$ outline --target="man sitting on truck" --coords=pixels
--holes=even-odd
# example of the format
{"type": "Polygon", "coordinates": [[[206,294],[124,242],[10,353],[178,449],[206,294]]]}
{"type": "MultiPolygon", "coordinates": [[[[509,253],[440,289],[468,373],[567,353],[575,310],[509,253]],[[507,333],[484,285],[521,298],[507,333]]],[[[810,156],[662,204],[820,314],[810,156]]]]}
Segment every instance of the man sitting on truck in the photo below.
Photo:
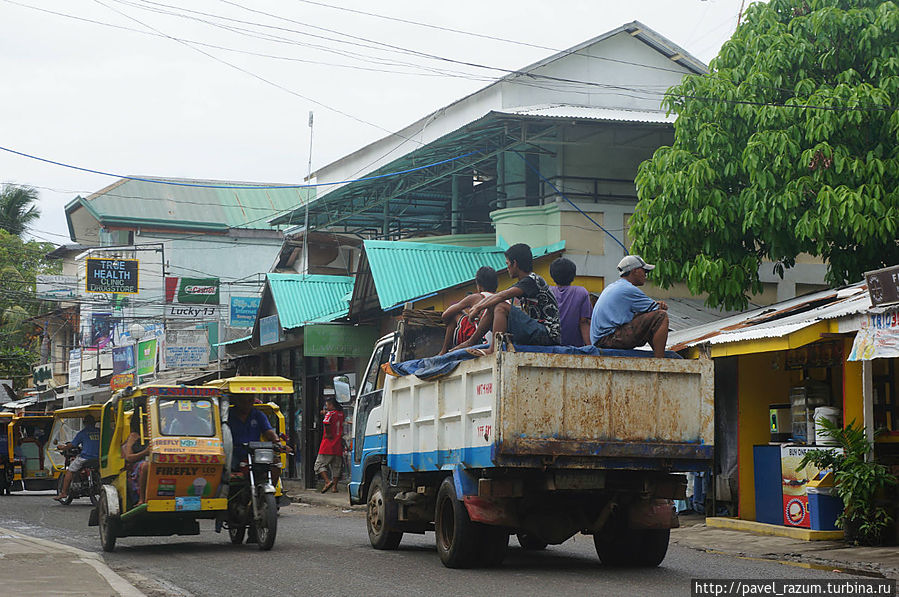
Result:
{"type": "Polygon", "coordinates": [[[478,292],[469,295],[446,309],[442,315],[442,321],[447,325],[443,347],[439,353],[441,355],[470,339],[474,342],[479,342],[482,336],[472,337],[476,334],[479,321],[474,313],[470,308],[479,301],[495,293],[498,285],[498,279],[496,271],[492,267],[484,266],[477,270],[475,280],[478,292]]]}
{"type": "Polygon", "coordinates": [[[486,349],[469,349],[476,357],[494,352],[496,333],[505,333],[514,344],[551,346],[560,344],[561,332],[558,304],[545,279],[533,272],[533,256],[528,244],[518,243],[506,249],[505,256],[509,275],[519,281],[512,287],[484,298],[471,307],[471,313],[477,315],[484,312],[473,337],[458,347],[472,347],[480,336],[492,327],[493,335],[486,349]],[[509,305],[508,299],[515,299],[517,306],[509,305]]]}
{"type": "Polygon", "coordinates": [[[645,284],[648,272],[655,268],[636,255],[627,255],[618,263],[620,278],[603,290],[593,309],[590,332],[590,339],[593,345],[600,348],[623,349],[632,349],[647,343],[651,345],[655,357],[663,359],[669,331],[668,306],[664,301],[656,302],[638,288],[645,284]]]}

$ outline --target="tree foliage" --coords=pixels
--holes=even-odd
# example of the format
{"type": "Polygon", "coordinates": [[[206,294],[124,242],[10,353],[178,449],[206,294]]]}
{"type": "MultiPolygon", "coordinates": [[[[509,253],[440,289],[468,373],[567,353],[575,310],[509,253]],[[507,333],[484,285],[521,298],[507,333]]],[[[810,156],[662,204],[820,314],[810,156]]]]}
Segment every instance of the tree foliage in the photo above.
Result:
{"type": "Polygon", "coordinates": [[[40,216],[40,211],[36,204],[38,200],[38,193],[34,188],[25,186],[5,185],[0,190],[0,228],[14,235],[21,236],[31,224],[37,221],[40,216]]]}
{"type": "Polygon", "coordinates": [[[59,273],[61,263],[45,259],[45,255],[55,248],[51,243],[27,241],[0,228],[0,376],[17,378],[29,375],[31,366],[39,359],[39,342],[32,327],[26,320],[41,313],[42,304],[35,296],[37,275],[59,273]]]}
{"type": "Polygon", "coordinates": [[[666,95],[665,105],[676,117],[674,145],[660,148],[640,168],[636,179],[639,201],[633,221],[635,251],[659,265],[653,275],[664,286],[685,280],[692,293],[708,292],[707,304],[731,308],[746,307],[749,293],[762,292],[758,269],[766,258],[781,275],[803,252],[822,257],[827,264],[827,282],[834,286],[859,280],[864,271],[898,263],[899,185],[899,6],[879,0],[773,0],[751,5],[736,32],[711,63],[709,76],[690,75],[666,95]]]}

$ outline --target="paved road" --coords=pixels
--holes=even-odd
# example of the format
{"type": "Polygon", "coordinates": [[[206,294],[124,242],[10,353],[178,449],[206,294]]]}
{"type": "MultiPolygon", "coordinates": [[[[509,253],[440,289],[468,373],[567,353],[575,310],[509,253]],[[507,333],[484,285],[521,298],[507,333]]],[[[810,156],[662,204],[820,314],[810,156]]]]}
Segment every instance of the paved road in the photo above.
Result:
{"type": "MultiPolygon", "coordinates": [[[[542,552],[523,552],[513,538],[509,556],[502,568],[491,570],[449,570],[442,566],[435,552],[433,534],[406,535],[398,552],[382,552],[370,549],[361,512],[295,504],[282,508],[275,550],[265,553],[252,546],[232,546],[224,533],[216,536],[207,520],[200,536],[190,537],[120,539],[115,553],[103,555],[108,565],[153,597],[173,595],[217,596],[222,594],[280,596],[297,595],[410,596],[465,595],[554,595],[690,595],[690,579],[703,577],[775,579],[846,578],[845,574],[809,570],[767,561],[756,561],[709,554],[672,545],[661,568],[633,570],[608,569],[599,563],[590,537],[580,536],[542,552]]],[[[0,498],[0,526],[92,551],[100,552],[98,530],[86,526],[90,505],[84,498],[65,508],[49,499],[53,492],[39,494],[26,492],[0,498]]]]}

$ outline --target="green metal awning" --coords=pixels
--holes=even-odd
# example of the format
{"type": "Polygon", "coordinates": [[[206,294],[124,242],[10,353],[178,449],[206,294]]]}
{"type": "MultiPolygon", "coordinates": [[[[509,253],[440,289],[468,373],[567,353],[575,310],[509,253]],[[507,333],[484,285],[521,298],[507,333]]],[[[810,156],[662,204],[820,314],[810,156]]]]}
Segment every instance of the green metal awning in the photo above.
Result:
{"type": "Polygon", "coordinates": [[[313,322],[327,322],[346,316],[349,309],[346,295],[353,290],[354,277],[339,276],[287,274],[268,273],[267,284],[276,308],[280,324],[283,329],[297,328],[313,322]]]}

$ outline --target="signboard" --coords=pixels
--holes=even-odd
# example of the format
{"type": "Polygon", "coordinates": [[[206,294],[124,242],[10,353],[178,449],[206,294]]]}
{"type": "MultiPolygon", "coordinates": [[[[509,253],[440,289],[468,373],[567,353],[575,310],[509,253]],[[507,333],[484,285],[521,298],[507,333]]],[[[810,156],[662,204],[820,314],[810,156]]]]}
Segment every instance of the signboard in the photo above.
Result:
{"type": "Polygon", "coordinates": [[[81,369],[82,365],[81,358],[81,349],[74,349],[69,352],[68,369],[68,389],[72,391],[76,391],[81,389],[81,369]]]}
{"type": "Polygon", "coordinates": [[[838,452],[842,452],[841,448],[826,448],[822,446],[803,446],[783,445],[781,450],[782,487],[783,501],[783,525],[788,526],[810,528],[810,519],[808,505],[807,485],[808,481],[816,478],[821,471],[810,463],[802,469],[797,470],[799,463],[808,451],[819,449],[828,449],[838,452]]]}
{"type": "Polygon", "coordinates": [[[167,303],[192,304],[219,304],[220,300],[219,288],[220,283],[218,278],[197,278],[175,277],[166,277],[165,282],[166,290],[165,294],[167,303]]]}
{"type": "Polygon", "coordinates": [[[208,333],[206,329],[197,330],[166,330],[164,355],[166,368],[201,367],[209,364],[210,349],[208,338],[208,333]]]}
{"type": "Polygon", "coordinates": [[[240,297],[232,296],[230,299],[230,321],[229,325],[232,327],[251,327],[254,325],[257,311],[260,303],[260,297],[240,297]]]}
{"type": "Polygon", "coordinates": [[[86,261],[86,292],[103,293],[137,294],[139,290],[138,277],[138,268],[139,260],[131,259],[89,258],[86,261]]]}
{"type": "Polygon", "coordinates": [[[869,314],[863,323],[855,338],[847,361],[865,361],[880,358],[899,358],[899,309],[878,314],[869,314]]]}
{"type": "Polygon", "coordinates": [[[280,327],[278,315],[273,315],[264,317],[259,320],[259,328],[260,346],[268,345],[278,343],[280,340],[280,327]]]}
{"type": "Polygon", "coordinates": [[[91,313],[90,318],[91,323],[90,340],[88,346],[93,347],[103,348],[111,341],[114,328],[113,313],[91,313]]]}
{"type": "Polygon", "coordinates": [[[378,336],[378,332],[376,328],[369,326],[359,326],[335,324],[312,324],[304,327],[304,356],[325,356],[366,357],[370,355],[378,336]]]}
{"type": "Polygon", "coordinates": [[[156,372],[157,341],[154,337],[153,339],[145,340],[138,343],[138,351],[137,374],[139,376],[150,375],[156,372]]]}
{"type": "Polygon", "coordinates": [[[183,305],[179,303],[166,304],[166,313],[168,318],[191,319],[202,321],[213,320],[218,319],[220,306],[216,305],[183,305]]]}
{"type": "Polygon", "coordinates": [[[46,300],[60,300],[77,296],[78,286],[78,280],[76,276],[54,275],[38,275],[36,278],[36,294],[38,298],[46,300]]]}
{"type": "Polygon", "coordinates": [[[135,382],[135,375],[133,371],[132,372],[116,374],[111,377],[110,382],[110,390],[115,391],[136,385],[135,382]]]}
{"type": "Polygon", "coordinates": [[[34,367],[32,379],[34,387],[40,391],[55,387],[52,368],[52,364],[48,363],[34,367]]]}
{"type": "Polygon", "coordinates": [[[899,303],[899,265],[864,273],[871,301],[873,306],[878,306],[899,303]]]}
{"type": "Polygon", "coordinates": [[[114,347],[112,351],[113,361],[113,373],[116,375],[130,372],[133,373],[135,368],[135,348],[134,344],[129,344],[124,346],[114,347]]]}

